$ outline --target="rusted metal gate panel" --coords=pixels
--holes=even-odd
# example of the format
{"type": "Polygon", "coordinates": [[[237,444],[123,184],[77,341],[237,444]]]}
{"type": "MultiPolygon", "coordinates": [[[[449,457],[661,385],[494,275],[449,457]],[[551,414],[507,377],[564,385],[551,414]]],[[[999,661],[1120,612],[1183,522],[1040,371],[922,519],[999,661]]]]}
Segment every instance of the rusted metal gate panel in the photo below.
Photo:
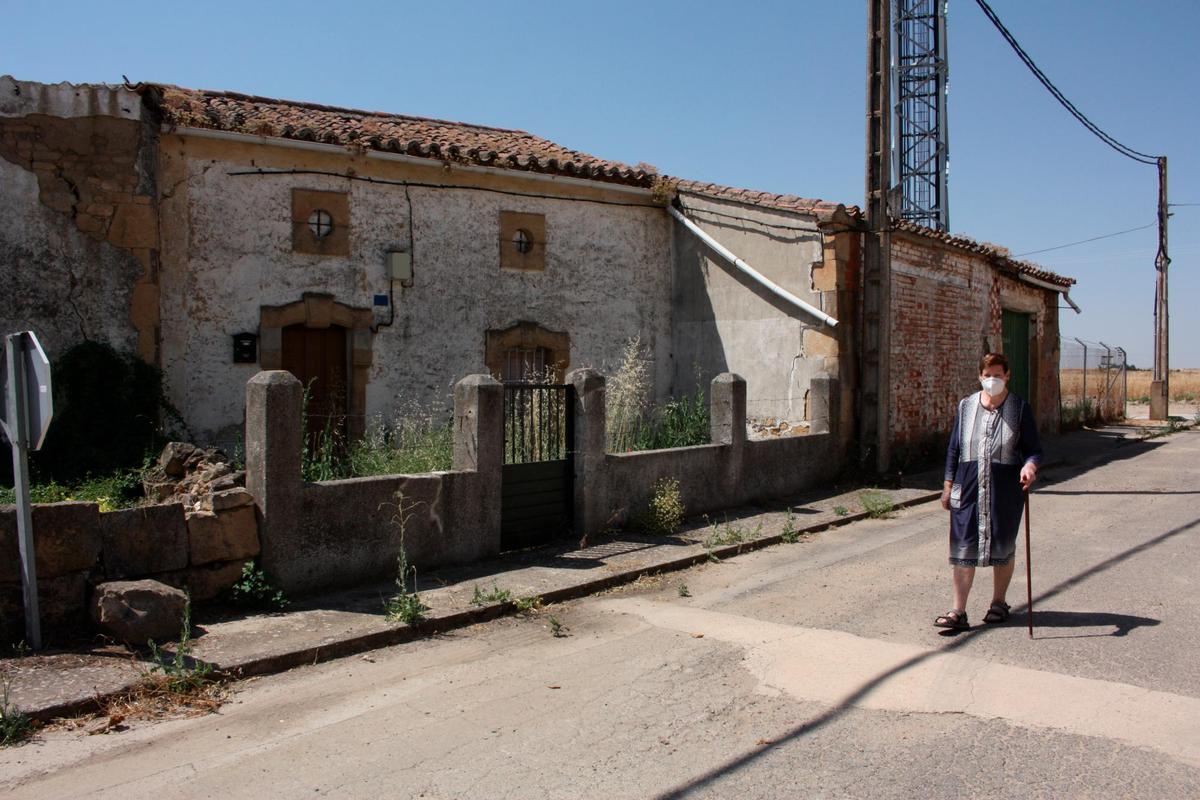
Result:
{"type": "Polygon", "coordinates": [[[513,550],[540,545],[560,537],[570,530],[573,513],[573,491],[574,391],[568,384],[506,384],[505,391],[505,463],[503,469],[501,550],[513,550]]]}

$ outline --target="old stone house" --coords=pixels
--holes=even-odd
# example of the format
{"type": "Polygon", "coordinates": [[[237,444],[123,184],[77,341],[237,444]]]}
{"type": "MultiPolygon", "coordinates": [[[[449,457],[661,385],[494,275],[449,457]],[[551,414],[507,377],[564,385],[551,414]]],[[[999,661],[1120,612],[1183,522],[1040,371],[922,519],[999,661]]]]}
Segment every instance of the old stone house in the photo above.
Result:
{"type": "MultiPolygon", "coordinates": [[[[854,437],[861,329],[860,254],[863,223],[857,209],[839,204],[681,180],[581,153],[521,131],[159,85],[49,85],[0,79],[0,209],[10,224],[0,229],[1,329],[35,329],[52,357],[84,338],[104,341],[162,367],[168,395],[198,440],[228,442],[242,429],[246,380],[262,369],[286,368],[313,387],[310,410],[345,419],[352,435],[406,403],[445,407],[454,380],[481,371],[509,380],[582,366],[613,369],[627,341],[637,336],[653,364],[653,392],[658,399],[689,393],[723,371],[747,378],[749,416],[784,418],[827,430],[834,415],[847,452],[854,437]],[[698,236],[709,235],[743,263],[738,267],[698,236]],[[815,380],[837,387],[836,396],[813,398],[815,380]]],[[[889,437],[902,444],[942,431],[952,399],[971,388],[980,347],[1028,345],[1032,397],[1045,423],[1056,423],[1057,300],[1072,282],[1010,258],[997,248],[900,225],[893,242],[889,437]]]]}

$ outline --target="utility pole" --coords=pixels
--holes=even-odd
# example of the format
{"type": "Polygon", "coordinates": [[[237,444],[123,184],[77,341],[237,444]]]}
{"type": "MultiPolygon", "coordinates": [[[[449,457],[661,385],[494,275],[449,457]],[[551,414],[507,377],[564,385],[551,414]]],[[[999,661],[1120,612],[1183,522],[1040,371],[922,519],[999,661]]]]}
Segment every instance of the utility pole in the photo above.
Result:
{"type": "Polygon", "coordinates": [[[1168,225],[1169,211],[1167,195],[1167,156],[1161,156],[1156,159],[1159,179],[1158,218],[1159,244],[1155,262],[1157,276],[1154,318],[1155,322],[1154,361],[1150,397],[1150,420],[1167,420],[1169,416],[1169,361],[1168,352],[1169,330],[1168,299],[1168,268],[1170,261],[1168,254],[1168,225]]]}
{"type": "Polygon", "coordinates": [[[868,0],[866,182],[865,191],[868,229],[864,238],[863,299],[863,327],[860,411],[860,457],[867,466],[873,458],[876,471],[886,471],[890,461],[889,365],[890,319],[890,248],[888,196],[891,183],[891,0],[868,0]]]}

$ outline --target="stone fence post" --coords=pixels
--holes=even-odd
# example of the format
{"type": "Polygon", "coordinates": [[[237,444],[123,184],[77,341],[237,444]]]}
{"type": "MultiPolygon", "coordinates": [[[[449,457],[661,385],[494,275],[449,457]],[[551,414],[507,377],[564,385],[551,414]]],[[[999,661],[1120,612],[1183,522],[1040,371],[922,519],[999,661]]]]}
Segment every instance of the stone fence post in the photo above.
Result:
{"type": "Polygon", "coordinates": [[[463,378],[454,385],[454,394],[453,470],[478,472],[480,481],[479,518],[479,534],[485,541],[481,553],[488,555],[500,552],[501,528],[501,496],[504,455],[504,386],[488,374],[475,374],[463,378]]]}
{"type": "Polygon", "coordinates": [[[246,487],[254,497],[261,547],[261,567],[286,591],[295,588],[289,569],[299,543],[299,525],[303,501],[302,458],[302,432],[303,390],[300,381],[288,371],[272,370],[257,373],[247,384],[245,444],[246,450],[246,487]]]}
{"type": "Polygon", "coordinates": [[[812,378],[810,382],[809,404],[810,434],[829,433],[836,435],[840,429],[840,401],[838,393],[838,382],[836,378],[825,376],[812,378]]]}
{"type": "Polygon", "coordinates": [[[747,387],[745,379],[735,373],[723,373],[712,379],[710,393],[710,429],[712,444],[730,444],[739,454],[746,442],[746,409],[747,387]]]}
{"type": "Polygon", "coordinates": [[[565,378],[574,390],[574,441],[572,445],[574,455],[574,532],[583,539],[601,532],[607,521],[606,513],[607,491],[605,470],[606,438],[606,398],[605,377],[592,368],[573,369],[565,378]]]}
{"type": "Polygon", "coordinates": [[[710,388],[710,431],[712,443],[730,446],[726,473],[726,496],[735,496],[741,479],[744,452],[747,435],[746,431],[747,387],[745,379],[735,373],[722,373],[712,380],[710,388]]]}

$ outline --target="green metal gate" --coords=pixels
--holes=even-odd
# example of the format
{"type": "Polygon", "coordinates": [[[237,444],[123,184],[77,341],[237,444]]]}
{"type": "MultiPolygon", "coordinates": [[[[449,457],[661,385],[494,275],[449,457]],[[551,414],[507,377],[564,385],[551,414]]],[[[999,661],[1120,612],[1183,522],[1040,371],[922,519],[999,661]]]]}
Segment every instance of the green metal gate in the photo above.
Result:
{"type": "Polygon", "coordinates": [[[541,545],[558,538],[570,530],[573,516],[573,493],[574,391],[572,386],[557,384],[507,384],[505,388],[505,462],[502,475],[501,550],[513,550],[541,545]]]}
{"type": "Polygon", "coordinates": [[[1031,402],[1033,399],[1030,394],[1030,315],[1004,310],[1002,314],[1002,343],[1003,351],[1010,363],[1010,377],[1008,388],[1021,397],[1031,402]]]}

